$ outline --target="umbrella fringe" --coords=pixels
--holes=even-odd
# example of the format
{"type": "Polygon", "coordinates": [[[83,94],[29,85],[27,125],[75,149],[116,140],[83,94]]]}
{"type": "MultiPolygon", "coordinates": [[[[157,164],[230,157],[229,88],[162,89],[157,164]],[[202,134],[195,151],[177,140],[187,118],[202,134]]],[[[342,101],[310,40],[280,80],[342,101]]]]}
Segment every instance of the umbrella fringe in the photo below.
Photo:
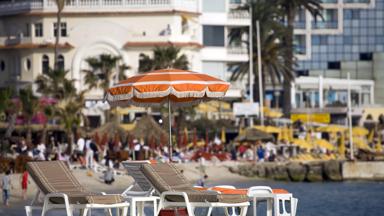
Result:
{"type": "Polygon", "coordinates": [[[131,99],[135,97],[137,98],[144,99],[167,97],[169,95],[173,95],[177,97],[178,98],[201,98],[205,96],[210,97],[218,98],[223,97],[225,96],[225,92],[217,92],[213,91],[211,92],[208,87],[206,88],[202,91],[183,91],[181,92],[176,90],[172,87],[169,88],[169,89],[165,91],[149,92],[145,92],[145,93],[134,90],[130,93],[128,93],[113,95],[109,92],[106,98],[109,102],[113,101],[122,100],[127,100],[131,99]]]}
{"type": "MultiPolygon", "coordinates": [[[[144,107],[160,107],[167,103],[168,102],[167,99],[165,99],[160,103],[149,103],[151,102],[145,103],[141,102],[137,102],[130,100],[125,100],[115,101],[109,102],[110,106],[113,107],[118,107],[116,106],[123,107],[133,106],[144,107]]],[[[171,106],[174,108],[177,108],[191,106],[196,105],[204,101],[208,101],[210,99],[200,99],[196,100],[187,102],[171,102],[171,106]]]]}

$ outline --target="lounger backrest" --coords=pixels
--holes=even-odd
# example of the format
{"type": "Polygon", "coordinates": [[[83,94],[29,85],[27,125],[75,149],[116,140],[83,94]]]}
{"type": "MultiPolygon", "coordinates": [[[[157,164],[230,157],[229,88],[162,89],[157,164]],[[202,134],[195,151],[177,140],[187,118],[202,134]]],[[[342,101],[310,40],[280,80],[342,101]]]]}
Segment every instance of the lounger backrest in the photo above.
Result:
{"type": "Polygon", "coordinates": [[[128,173],[128,175],[132,177],[135,181],[135,183],[139,186],[142,191],[151,191],[153,188],[151,184],[143,174],[141,170],[141,166],[144,164],[149,164],[149,161],[125,161],[121,164],[127,169],[128,173]]]}
{"type": "Polygon", "coordinates": [[[144,175],[150,182],[157,191],[161,193],[167,191],[190,189],[193,187],[187,180],[181,172],[173,164],[167,163],[161,163],[159,164],[143,164],[141,168],[144,175]]]}
{"type": "Polygon", "coordinates": [[[34,181],[42,192],[46,194],[48,193],[63,192],[81,192],[85,190],[74,176],[70,170],[64,162],[60,161],[46,161],[42,162],[27,162],[27,170],[34,181]]]}

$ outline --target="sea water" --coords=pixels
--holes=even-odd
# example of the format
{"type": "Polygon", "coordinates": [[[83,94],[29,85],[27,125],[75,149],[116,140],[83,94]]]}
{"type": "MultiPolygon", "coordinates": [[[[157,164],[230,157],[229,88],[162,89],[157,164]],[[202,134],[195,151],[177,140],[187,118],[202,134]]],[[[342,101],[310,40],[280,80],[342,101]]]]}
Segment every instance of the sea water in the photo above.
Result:
{"type": "MultiPolygon", "coordinates": [[[[234,183],[232,184],[238,188],[245,188],[258,185],[267,185],[273,188],[283,188],[293,193],[294,197],[299,199],[297,212],[296,216],[363,216],[384,215],[384,182],[330,182],[308,183],[302,182],[298,183],[269,181],[247,180],[248,181],[234,183]]],[[[261,203],[258,209],[258,215],[266,216],[265,212],[266,204],[261,203]]],[[[252,208],[250,208],[247,215],[252,215],[252,208]]]]}

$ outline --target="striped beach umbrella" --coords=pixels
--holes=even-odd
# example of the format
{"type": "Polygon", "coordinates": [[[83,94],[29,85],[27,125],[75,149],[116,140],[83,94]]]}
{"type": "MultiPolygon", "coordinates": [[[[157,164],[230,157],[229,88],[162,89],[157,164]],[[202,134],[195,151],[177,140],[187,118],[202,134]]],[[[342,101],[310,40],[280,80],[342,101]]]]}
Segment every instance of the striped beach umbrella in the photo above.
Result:
{"type": "MultiPolygon", "coordinates": [[[[108,91],[106,98],[111,106],[118,106],[125,107],[131,105],[147,107],[150,106],[161,106],[166,103],[168,104],[169,120],[169,137],[171,137],[171,107],[175,107],[186,106],[200,103],[200,102],[224,97],[230,85],[229,83],[208,75],[206,74],[183,70],[175,69],[165,69],[136,75],[125,80],[110,88],[108,91]]],[[[170,139],[170,151],[172,154],[172,139],[170,139]]]]}

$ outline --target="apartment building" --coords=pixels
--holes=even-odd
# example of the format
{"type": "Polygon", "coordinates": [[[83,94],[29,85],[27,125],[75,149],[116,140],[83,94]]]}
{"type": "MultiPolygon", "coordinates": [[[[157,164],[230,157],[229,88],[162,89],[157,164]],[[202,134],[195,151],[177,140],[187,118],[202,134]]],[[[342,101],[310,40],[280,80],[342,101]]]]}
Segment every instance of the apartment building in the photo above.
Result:
{"type": "Polygon", "coordinates": [[[323,19],[314,20],[307,11],[301,11],[295,26],[295,48],[298,59],[297,72],[299,76],[292,88],[293,97],[291,99],[292,105],[297,108],[310,107],[322,108],[332,106],[346,106],[348,97],[347,90],[349,84],[351,88],[352,105],[356,107],[362,107],[374,104],[384,104],[383,88],[384,64],[384,0],[323,0],[323,19]],[[349,72],[351,81],[346,81],[349,72]]]}

